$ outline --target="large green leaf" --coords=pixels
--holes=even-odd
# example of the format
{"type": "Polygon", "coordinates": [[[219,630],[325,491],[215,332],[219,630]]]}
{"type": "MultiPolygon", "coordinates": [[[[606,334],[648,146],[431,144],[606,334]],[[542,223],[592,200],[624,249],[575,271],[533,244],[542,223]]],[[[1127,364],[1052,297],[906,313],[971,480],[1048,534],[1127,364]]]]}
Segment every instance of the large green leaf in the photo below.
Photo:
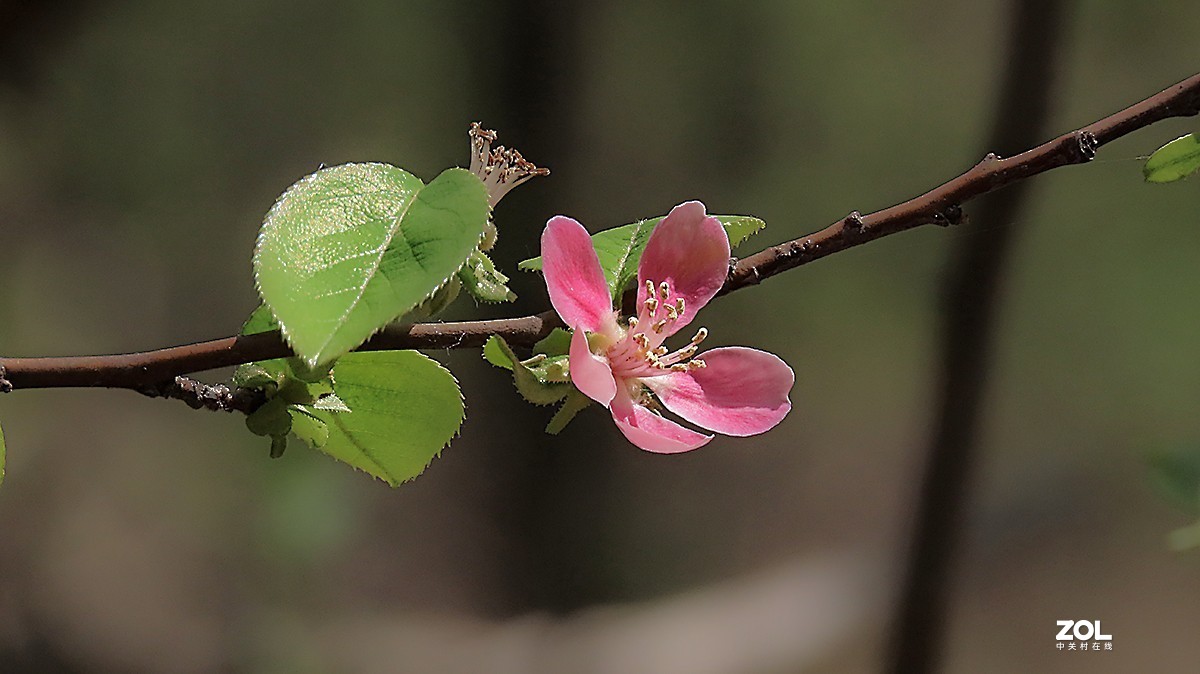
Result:
{"type": "MultiPolygon", "coordinates": [[[[464,406],[458,385],[452,374],[435,361],[415,351],[352,352],[338,359],[333,371],[337,395],[351,411],[339,412],[310,408],[304,413],[325,423],[329,434],[320,450],[394,486],[418,476],[457,433],[464,417],[464,406]]],[[[302,431],[307,440],[312,431],[306,428],[302,431]]]]}
{"type": "Polygon", "coordinates": [[[1187,134],[1168,143],[1153,153],[1142,169],[1147,182],[1163,183],[1176,181],[1186,177],[1200,169],[1200,138],[1193,134],[1187,134]]]}
{"type": "MultiPolygon", "coordinates": [[[[615,298],[636,279],[638,263],[653,230],[665,216],[661,216],[599,232],[591,237],[606,278],[611,295],[615,298]]],[[[730,240],[731,248],[736,246],[765,226],[762,220],[748,216],[734,216],[720,215],[715,217],[722,223],[730,240]]],[[[517,268],[529,271],[542,269],[541,257],[521,261],[517,268]]]]}
{"type": "Polygon", "coordinates": [[[448,169],[424,187],[418,178],[394,166],[373,163],[344,165],[323,169],[297,182],[281,196],[264,220],[254,258],[257,286],[294,351],[312,365],[327,362],[357,347],[373,333],[411,309],[433,293],[460,269],[483,235],[489,210],[485,186],[474,174],[462,169],[448,169]]]}

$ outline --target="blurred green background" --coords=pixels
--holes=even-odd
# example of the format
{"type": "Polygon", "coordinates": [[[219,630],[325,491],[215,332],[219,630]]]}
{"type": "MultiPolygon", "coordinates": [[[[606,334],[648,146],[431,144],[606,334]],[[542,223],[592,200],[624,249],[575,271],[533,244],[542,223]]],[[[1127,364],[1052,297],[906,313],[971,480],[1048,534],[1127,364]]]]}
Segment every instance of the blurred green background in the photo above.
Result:
{"type": "MultiPolygon", "coordinates": [[[[907,537],[936,378],[936,324],[947,252],[969,227],[918,229],[839,254],[714,303],[703,318],[714,344],[748,344],[780,354],[798,372],[792,413],[775,432],[750,440],[718,439],[699,452],[665,458],[636,451],[594,407],[556,439],[539,434],[550,412],[523,406],[505,376],[468,351],[432,354],[459,375],[469,412],[461,435],[418,481],[394,491],[300,445],[276,462],[240,420],[122,391],[22,391],[0,400],[10,464],[0,495],[0,670],[84,672],[877,672],[907,537]]],[[[904,2],[391,2],[74,0],[42,3],[0,2],[0,353],[17,356],[126,352],[229,335],[256,305],[249,260],[260,219],[282,189],[322,164],[379,159],[427,177],[468,161],[467,123],[479,119],[554,175],[518,189],[497,208],[500,262],[535,256],[537,235],[549,215],[568,213],[596,231],[702,198],[713,213],[754,213],[769,224],[742,252],[808,233],[856,209],[866,213],[914,196],[965,169],[981,156],[1004,53],[1006,2],[904,2]]],[[[1193,671],[1200,660],[1198,553],[1169,553],[1164,534],[1188,522],[1148,488],[1144,455],[1165,446],[1200,443],[1200,311],[1200,192],[1195,181],[1147,187],[1134,158],[1197,126],[1195,119],[1166,121],[1102,149],[1096,162],[1038,177],[1007,279],[965,549],[957,566],[944,671],[1193,671]],[[1112,653],[1064,653],[1053,648],[1057,619],[1098,619],[1115,640],[1112,653]]],[[[1200,3],[1076,2],[1047,137],[1087,123],[1195,73],[1200,3]]],[[[502,317],[546,308],[540,276],[512,271],[519,307],[458,305],[457,316],[502,317]]]]}

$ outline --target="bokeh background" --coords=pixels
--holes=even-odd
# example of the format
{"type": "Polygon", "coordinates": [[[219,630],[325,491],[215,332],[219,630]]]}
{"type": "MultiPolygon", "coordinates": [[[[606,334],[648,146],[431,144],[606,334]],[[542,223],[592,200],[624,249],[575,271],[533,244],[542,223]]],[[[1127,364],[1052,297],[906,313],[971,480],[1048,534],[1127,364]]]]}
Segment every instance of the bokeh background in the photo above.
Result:
{"type": "MultiPolygon", "coordinates": [[[[469,351],[432,354],[459,375],[469,410],[461,435],[418,481],[393,490],[297,444],[277,462],[238,419],[115,390],[20,391],[0,401],[10,460],[0,495],[0,670],[7,672],[624,672],[751,673],[880,671],[937,386],[937,322],[949,251],[971,228],[915,230],[842,253],[714,303],[704,317],[716,344],[748,344],[780,354],[798,371],[793,413],[774,432],[751,440],[718,439],[699,452],[665,458],[628,446],[597,408],[585,412],[557,439],[540,434],[549,412],[523,405],[504,376],[469,351]]],[[[18,356],[127,352],[229,335],[256,305],[249,259],[260,219],[283,188],[324,163],[392,161],[426,178],[467,160],[467,123],[480,119],[553,174],[514,191],[497,209],[504,265],[536,254],[536,235],[551,214],[568,213],[595,230],[659,214],[685,199],[702,198],[712,212],[757,214],[769,224],[743,253],[909,198],[965,169],[981,156],[1003,64],[1007,3],[851,0],[812,2],[397,2],[62,0],[0,3],[0,353],[18,356]]],[[[1137,157],[1198,124],[1175,119],[1105,147],[1096,162],[1036,178],[1005,285],[964,548],[956,560],[943,671],[1194,671],[1200,659],[1200,557],[1167,550],[1165,533],[1189,522],[1150,489],[1144,457],[1159,448],[1200,443],[1199,191],[1196,182],[1144,186],[1137,157]],[[1053,648],[1057,619],[1098,619],[1114,638],[1114,652],[1064,653],[1053,648]]],[[[1092,121],[1194,73],[1200,3],[1079,0],[1068,23],[1047,137],[1092,121]]],[[[503,317],[546,308],[540,277],[513,271],[518,306],[457,306],[457,317],[503,317]]]]}

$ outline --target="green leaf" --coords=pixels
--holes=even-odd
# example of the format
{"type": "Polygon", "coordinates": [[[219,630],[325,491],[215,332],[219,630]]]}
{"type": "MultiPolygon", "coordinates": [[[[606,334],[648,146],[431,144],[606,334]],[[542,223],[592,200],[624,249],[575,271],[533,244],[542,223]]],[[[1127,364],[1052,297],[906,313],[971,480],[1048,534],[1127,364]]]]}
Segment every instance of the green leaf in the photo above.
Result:
{"type": "Polygon", "coordinates": [[[559,409],[552,418],[546,427],[545,432],[552,435],[556,435],[561,432],[577,413],[590,405],[592,401],[575,388],[567,395],[559,409]]]}
{"type": "Polygon", "coordinates": [[[508,353],[511,353],[506,344],[502,347],[503,338],[493,335],[486,341],[482,351],[483,358],[488,362],[494,366],[509,370],[513,369],[513,359],[509,357],[508,353]]]}
{"type": "MultiPolygon", "coordinates": [[[[464,407],[458,385],[452,374],[435,361],[415,351],[351,352],[338,360],[333,371],[337,394],[352,411],[348,413],[311,409],[311,415],[325,423],[328,430],[328,438],[321,451],[395,486],[418,476],[457,432],[464,417],[464,407]]],[[[303,430],[311,435],[312,429],[306,425],[303,430]]]]}
{"type": "Polygon", "coordinates": [[[1150,477],[1155,487],[1163,497],[1175,506],[1192,515],[1200,515],[1200,448],[1182,448],[1172,451],[1164,451],[1151,456],[1148,460],[1150,467],[1150,477]]]}
{"type": "Polygon", "coordinates": [[[327,443],[330,434],[327,424],[312,411],[302,405],[293,405],[288,407],[292,420],[292,433],[315,449],[320,449],[327,443]]]}
{"type": "Polygon", "coordinates": [[[546,337],[534,344],[533,351],[536,354],[545,354],[549,356],[567,355],[569,352],[572,335],[569,331],[562,328],[555,328],[546,337]]]}
{"type": "Polygon", "coordinates": [[[1172,141],[1161,147],[1150,156],[1143,169],[1145,181],[1155,183],[1164,183],[1176,181],[1186,177],[1200,169],[1200,138],[1193,134],[1188,134],[1172,141]]]}
{"type": "Polygon", "coordinates": [[[411,310],[405,313],[401,320],[409,322],[421,322],[430,320],[438,315],[451,305],[458,296],[463,285],[457,275],[450,278],[448,282],[444,284],[432,294],[411,310]]]}
{"type": "Polygon", "coordinates": [[[293,350],[311,365],[328,362],[358,346],[375,332],[419,304],[454,276],[481,240],[489,213],[486,187],[475,175],[463,169],[448,169],[424,187],[416,176],[386,164],[348,164],[324,169],[297,182],[282,195],[265,218],[253,259],[259,293],[274,315],[293,350]]]}
{"type": "MultiPolygon", "coordinates": [[[[661,216],[599,232],[591,237],[612,296],[616,298],[636,279],[638,263],[653,230],[665,216],[661,216]]],[[[721,215],[715,216],[722,223],[730,240],[731,247],[735,247],[765,226],[765,222],[754,217],[721,215]]],[[[541,257],[520,262],[517,268],[528,271],[541,270],[541,257]]]]}
{"type": "Polygon", "coordinates": [[[477,250],[471,254],[462,269],[457,273],[463,288],[477,300],[492,303],[513,301],[518,297],[507,287],[508,277],[496,269],[492,260],[483,252],[477,250]]]}
{"type": "MultiPolygon", "coordinates": [[[[494,335],[489,341],[495,340],[496,348],[511,365],[515,385],[519,393],[528,401],[537,405],[548,405],[563,399],[574,387],[566,381],[565,363],[548,363],[546,357],[539,357],[522,363],[503,339],[494,335]],[[558,381],[552,380],[550,367],[557,366],[562,379],[558,381]],[[537,363],[538,369],[531,368],[528,363],[537,363]]],[[[559,356],[557,360],[566,361],[564,357],[559,356]]]]}

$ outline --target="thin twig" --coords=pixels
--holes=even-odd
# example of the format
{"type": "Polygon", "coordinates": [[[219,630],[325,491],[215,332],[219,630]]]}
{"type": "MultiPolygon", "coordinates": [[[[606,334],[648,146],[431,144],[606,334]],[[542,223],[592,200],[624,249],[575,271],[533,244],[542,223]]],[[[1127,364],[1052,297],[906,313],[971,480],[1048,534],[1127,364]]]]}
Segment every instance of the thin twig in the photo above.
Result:
{"type": "MultiPolygon", "coordinates": [[[[817,232],[767,249],[738,261],[732,268],[721,294],[732,292],[839,251],[926,224],[950,225],[961,221],[964,202],[1058,167],[1091,161],[1098,147],[1163,119],[1200,114],[1200,73],[1117,113],[1013,157],[1001,158],[991,153],[965,173],[914,199],[865,216],[854,213],[817,232]]],[[[180,375],[291,355],[277,332],[227,338],[147,352],[104,356],[22,358],[0,358],[13,388],[102,387],[140,389],[180,375]]],[[[552,311],[530,316],[500,320],[418,324],[385,330],[359,348],[365,350],[466,348],[481,346],[490,334],[500,335],[515,345],[531,345],[560,323],[552,311]]]]}

